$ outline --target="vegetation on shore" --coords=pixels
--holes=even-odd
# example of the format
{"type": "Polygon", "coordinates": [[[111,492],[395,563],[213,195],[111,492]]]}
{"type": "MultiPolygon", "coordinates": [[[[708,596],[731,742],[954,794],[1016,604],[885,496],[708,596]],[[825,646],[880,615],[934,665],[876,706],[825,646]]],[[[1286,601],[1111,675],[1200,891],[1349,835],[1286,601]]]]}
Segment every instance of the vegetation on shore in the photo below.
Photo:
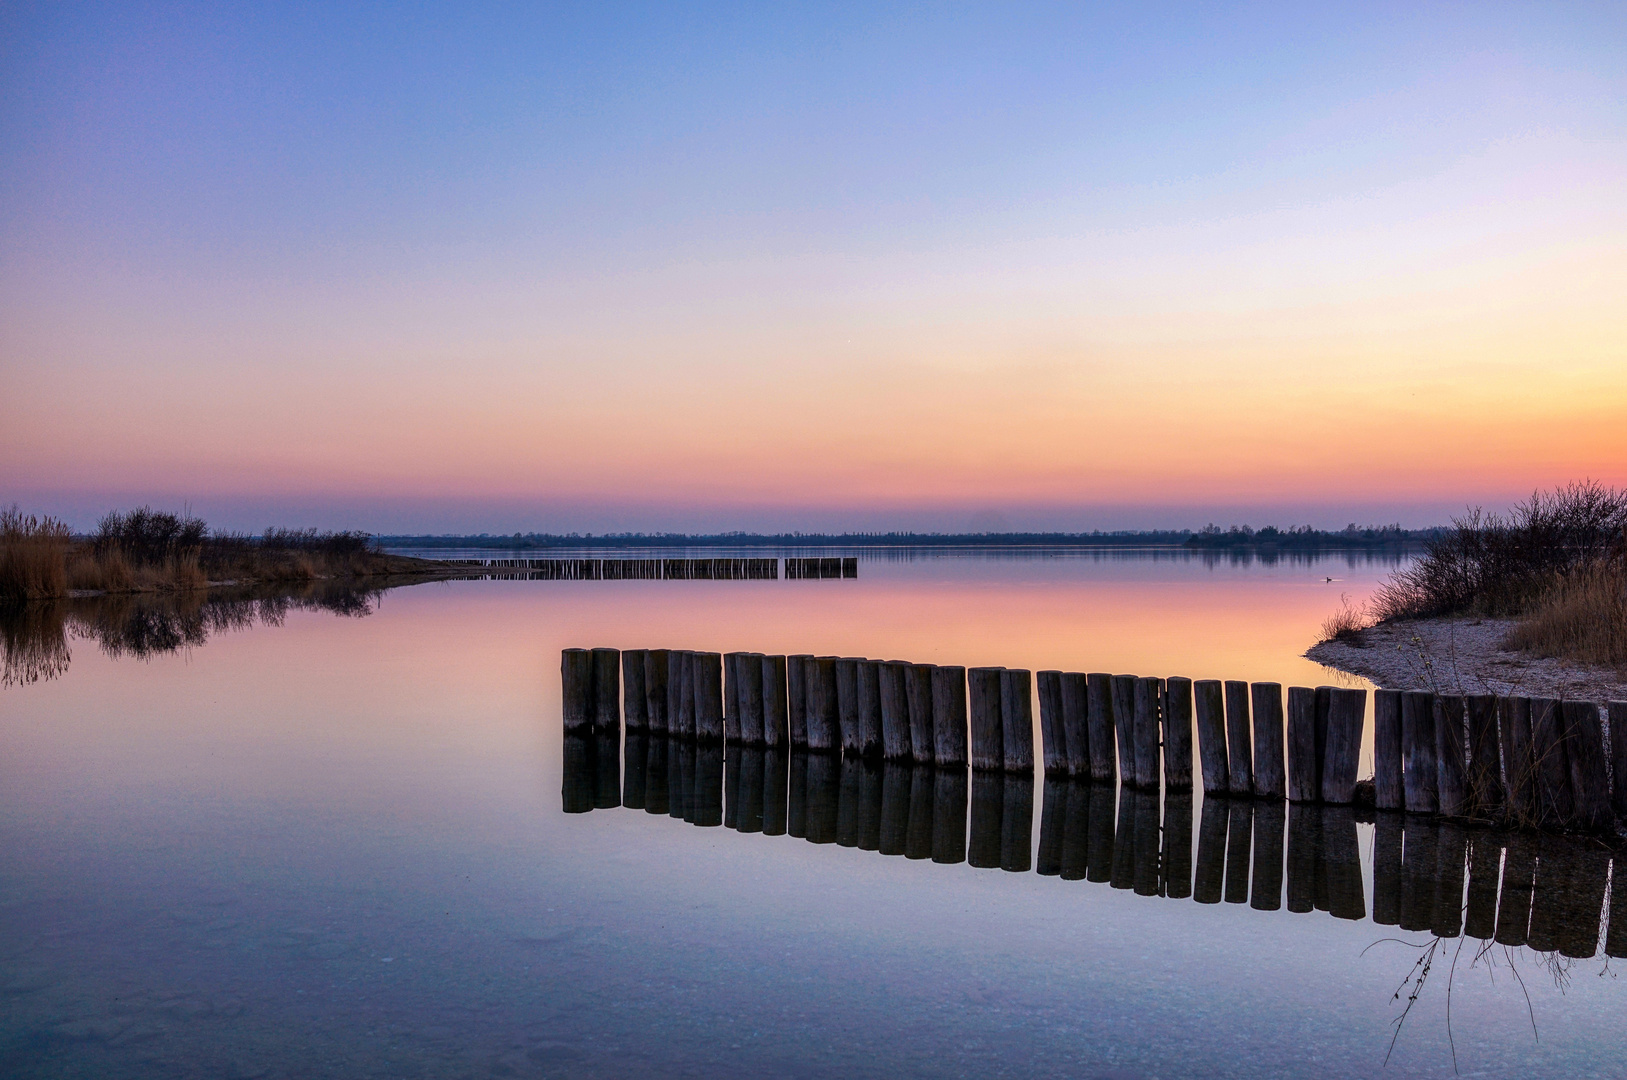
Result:
{"type": "Polygon", "coordinates": [[[15,506],[0,512],[0,601],[19,602],[47,600],[85,593],[185,592],[204,589],[216,584],[285,583],[432,570],[433,564],[383,553],[370,536],[358,532],[270,529],[260,536],[211,531],[200,518],[144,509],[106,514],[92,535],[77,538],[61,520],[22,514],[15,506]]]}

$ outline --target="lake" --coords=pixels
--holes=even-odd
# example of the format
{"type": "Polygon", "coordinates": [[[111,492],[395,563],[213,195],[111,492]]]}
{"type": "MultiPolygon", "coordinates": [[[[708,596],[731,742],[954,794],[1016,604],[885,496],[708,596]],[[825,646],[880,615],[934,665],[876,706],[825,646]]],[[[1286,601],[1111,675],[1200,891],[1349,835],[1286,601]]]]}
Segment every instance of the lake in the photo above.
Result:
{"type": "Polygon", "coordinates": [[[1358,555],[1275,560],[1108,549],[1040,552],[861,552],[857,579],[742,581],[460,581],[182,610],[125,602],[11,620],[0,734],[0,1074],[19,1077],[912,1076],[1175,1077],[1570,1076],[1618,1073],[1627,996],[1604,949],[1624,931],[1601,925],[1601,898],[1627,895],[1605,856],[1410,822],[1402,826],[1221,800],[1140,797],[1084,784],[986,782],[914,770],[696,751],[641,738],[567,754],[561,723],[560,650],[596,646],[869,656],[935,663],[1367,686],[1301,657],[1344,594],[1359,603],[1395,564],[1358,555]],[[803,836],[762,828],[775,777],[803,836]],[[1495,942],[1520,903],[1519,946],[1495,942]]]}

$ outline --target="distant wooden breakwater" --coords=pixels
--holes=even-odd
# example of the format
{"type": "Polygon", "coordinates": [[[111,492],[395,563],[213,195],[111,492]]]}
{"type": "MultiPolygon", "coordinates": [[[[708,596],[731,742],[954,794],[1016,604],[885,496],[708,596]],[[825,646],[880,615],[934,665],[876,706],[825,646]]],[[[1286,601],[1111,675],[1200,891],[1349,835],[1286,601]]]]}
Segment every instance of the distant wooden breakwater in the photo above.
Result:
{"type": "Polygon", "coordinates": [[[793,750],[705,742],[634,730],[626,733],[624,770],[620,732],[600,730],[565,735],[562,801],[567,814],[623,806],[690,822],[916,859],[1103,883],[1146,896],[1246,905],[1260,911],[1323,912],[1356,921],[1370,914],[1375,923],[1452,938],[1462,936],[1581,958],[1593,957],[1602,943],[1607,956],[1627,958],[1627,860],[1583,837],[1468,827],[1440,816],[1216,795],[1204,797],[1195,822],[1193,791],[1158,791],[1047,773],[1043,782],[1037,857],[1031,846],[1036,783],[1034,775],[793,750]],[[1371,880],[1364,880],[1356,822],[1374,823],[1371,880]]]}
{"type": "Polygon", "coordinates": [[[857,557],[770,558],[594,558],[560,559],[534,558],[460,560],[460,564],[507,572],[537,580],[778,580],[782,561],[786,580],[857,578],[857,557]]]}
{"type": "MultiPolygon", "coordinates": [[[[1195,757],[1204,793],[1341,806],[1356,802],[1367,691],[1333,687],[1283,687],[1277,683],[1155,677],[926,664],[828,656],[601,648],[563,650],[561,664],[565,730],[626,728],[699,741],[794,749],[1018,773],[1034,770],[1033,705],[1037,695],[1043,767],[1048,775],[1078,776],[1148,790],[1191,790],[1195,757]]],[[[1378,808],[1599,833],[1613,833],[1617,816],[1627,819],[1627,704],[1611,703],[1609,740],[1597,704],[1546,699],[1377,691],[1372,802],[1378,808]]]]}

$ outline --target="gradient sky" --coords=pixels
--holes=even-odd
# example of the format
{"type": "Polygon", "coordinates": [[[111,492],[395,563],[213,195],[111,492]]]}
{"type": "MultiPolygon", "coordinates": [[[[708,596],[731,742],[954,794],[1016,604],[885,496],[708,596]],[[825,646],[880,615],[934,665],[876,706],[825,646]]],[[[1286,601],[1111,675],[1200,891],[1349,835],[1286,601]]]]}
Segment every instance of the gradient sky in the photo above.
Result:
{"type": "Polygon", "coordinates": [[[0,7],[0,497],[86,525],[111,505],[188,505],[216,523],[436,531],[1198,526],[1208,522],[1434,522],[1470,503],[1498,504],[1572,477],[1627,484],[1627,4],[878,6],[46,5],[0,7]]]}

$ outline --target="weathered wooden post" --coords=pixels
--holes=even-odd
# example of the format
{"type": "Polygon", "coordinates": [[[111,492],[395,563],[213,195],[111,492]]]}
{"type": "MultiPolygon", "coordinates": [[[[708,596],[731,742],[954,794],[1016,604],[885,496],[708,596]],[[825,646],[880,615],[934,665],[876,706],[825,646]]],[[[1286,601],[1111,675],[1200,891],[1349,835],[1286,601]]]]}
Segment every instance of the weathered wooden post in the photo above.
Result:
{"type": "Polygon", "coordinates": [[[1247,682],[1227,679],[1225,686],[1226,725],[1230,774],[1228,778],[1228,792],[1234,796],[1249,796],[1254,790],[1252,766],[1253,756],[1249,702],[1250,687],[1247,682]]]}
{"type": "Polygon", "coordinates": [[[1573,820],[1576,827],[1593,832],[1611,832],[1613,824],[1604,740],[1598,707],[1591,702],[1565,701],[1562,708],[1573,802],[1573,820]]]}
{"type": "Polygon", "coordinates": [[[883,729],[881,695],[881,661],[867,660],[859,665],[857,676],[861,752],[867,758],[877,758],[883,754],[883,729]]]}
{"type": "Polygon", "coordinates": [[[918,763],[931,763],[934,759],[935,722],[932,709],[932,672],[934,665],[926,664],[909,664],[906,669],[906,700],[909,717],[912,759],[918,763]]]}
{"type": "Polygon", "coordinates": [[[1128,675],[1113,675],[1111,679],[1111,713],[1114,722],[1118,761],[1119,778],[1124,785],[1134,786],[1138,781],[1134,707],[1136,677],[1128,675]]]}
{"type": "Polygon", "coordinates": [[[619,651],[612,648],[594,648],[593,652],[593,663],[595,727],[607,730],[618,730],[620,726],[620,691],[619,680],[620,658],[619,651]]]}
{"type": "Polygon", "coordinates": [[[1254,760],[1253,771],[1254,795],[1259,798],[1282,800],[1286,795],[1286,778],[1283,747],[1284,733],[1282,686],[1274,682],[1256,682],[1251,685],[1254,760]]]}
{"type": "MultiPolygon", "coordinates": [[[[790,740],[787,689],[787,660],[785,656],[774,655],[762,657],[763,715],[763,736],[765,745],[771,748],[787,748],[790,740]]],[[[765,795],[765,832],[767,832],[768,801],[765,795]]],[[[765,770],[769,764],[765,759],[765,770]]]]}
{"type": "Polygon", "coordinates": [[[1336,687],[1333,692],[1322,773],[1321,800],[1327,804],[1348,805],[1353,801],[1366,711],[1366,690],[1336,687]]]}
{"type": "Polygon", "coordinates": [[[1116,779],[1115,756],[1115,723],[1112,711],[1111,675],[1104,673],[1089,673],[1087,677],[1087,714],[1086,718],[1091,778],[1097,781],[1107,782],[1116,779]]]}
{"type": "MultiPolygon", "coordinates": [[[[1034,764],[1032,722],[1032,686],[1031,673],[1025,669],[1002,669],[1000,676],[1003,762],[1007,773],[1032,773],[1034,764]]],[[[1031,821],[1032,814],[1032,794],[1031,789],[1028,796],[1028,814],[1031,821]]]]}
{"type": "Polygon", "coordinates": [[[835,664],[838,721],[840,736],[839,743],[844,756],[857,758],[863,755],[863,733],[860,721],[859,670],[864,658],[839,658],[835,664]]]}
{"type": "Polygon", "coordinates": [[[646,712],[648,727],[652,734],[667,734],[672,720],[668,712],[668,688],[670,653],[668,649],[651,649],[645,651],[644,668],[644,683],[646,698],[646,712]]]}
{"type": "Polygon", "coordinates": [[[1438,779],[1439,813],[1449,817],[1461,817],[1466,815],[1468,807],[1465,779],[1466,735],[1466,708],[1463,695],[1438,695],[1434,702],[1434,715],[1438,779]]]}
{"type": "Polygon", "coordinates": [[[647,649],[624,650],[621,656],[625,722],[628,731],[644,731],[648,729],[647,695],[645,685],[645,672],[647,649]]]}
{"type": "Polygon", "coordinates": [[[758,746],[765,744],[764,671],[766,658],[760,654],[744,653],[737,662],[737,672],[740,682],[740,691],[737,698],[741,713],[739,737],[744,744],[758,746]]]}
{"type": "MultiPolygon", "coordinates": [[[[1493,816],[1501,810],[1503,803],[1498,736],[1497,699],[1492,694],[1470,695],[1467,700],[1469,747],[1468,795],[1471,813],[1481,817],[1493,816]]],[[[1495,889],[1492,894],[1493,909],[1495,905],[1495,889]]]]}
{"type": "Polygon", "coordinates": [[[593,700],[593,657],[587,649],[562,649],[561,668],[562,708],[564,731],[578,732],[591,728],[594,723],[593,700]]]}
{"type": "Polygon", "coordinates": [[[1150,677],[1136,678],[1134,696],[1134,734],[1136,741],[1136,786],[1143,790],[1158,791],[1161,771],[1160,746],[1161,709],[1163,693],[1162,680],[1150,677]]]}
{"type": "Polygon", "coordinates": [[[1192,730],[1192,681],[1188,678],[1176,676],[1165,680],[1162,706],[1164,775],[1166,789],[1173,791],[1186,791],[1192,789],[1192,730]]]}
{"type": "Polygon", "coordinates": [[[1083,673],[1064,673],[1061,678],[1061,696],[1063,733],[1067,751],[1066,770],[1069,775],[1076,777],[1090,776],[1091,768],[1088,722],[1088,681],[1083,673]]]}
{"type": "Polygon", "coordinates": [[[722,653],[723,711],[724,740],[731,744],[738,744],[741,740],[742,691],[739,664],[742,654],[738,652],[722,653]]]}
{"type": "Polygon", "coordinates": [[[1394,810],[1404,808],[1402,708],[1401,692],[1393,690],[1377,690],[1374,697],[1375,736],[1374,753],[1376,807],[1381,810],[1394,810]]]}
{"type": "Polygon", "coordinates": [[[807,720],[808,746],[811,751],[829,751],[839,748],[839,725],[836,675],[836,656],[814,657],[807,667],[810,694],[807,720]]]}
{"type": "MultiPolygon", "coordinates": [[[[1627,819],[1627,702],[1612,701],[1608,705],[1608,716],[1610,728],[1611,758],[1614,781],[1612,791],[1612,807],[1618,817],[1627,819]]],[[[1627,890],[1627,859],[1616,863],[1620,885],[1627,890]]],[[[1623,941],[1627,943],[1627,901],[1622,907],[1611,910],[1622,912],[1622,925],[1623,941]]],[[[1614,930],[1615,920],[1613,915],[1611,924],[1614,930]]]]}
{"type": "Polygon", "coordinates": [[[1315,785],[1317,771],[1315,763],[1315,693],[1312,689],[1294,686],[1289,688],[1287,694],[1287,729],[1288,799],[1293,802],[1313,802],[1320,800],[1321,794],[1315,785]]]}
{"type": "MultiPolygon", "coordinates": [[[[972,767],[979,770],[1002,770],[1004,766],[1003,727],[1001,695],[1001,669],[996,667],[981,667],[968,669],[972,767]]],[[[976,803],[979,790],[974,782],[973,791],[973,845],[976,845],[976,803]]]]}
{"type": "Polygon", "coordinates": [[[883,755],[887,760],[902,761],[909,760],[912,753],[907,687],[909,664],[901,661],[887,661],[881,665],[879,673],[883,755]]]}
{"type": "Polygon", "coordinates": [[[1436,763],[1433,696],[1426,692],[1406,691],[1402,698],[1402,723],[1404,748],[1403,779],[1405,810],[1414,813],[1435,813],[1438,809],[1438,777],[1436,763]]]}
{"type": "Polygon", "coordinates": [[[1573,813],[1568,756],[1564,733],[1561,704],[1557,699],[1532,697],[1530,701],[1530,714],[1536,795],[1535,800],[1541,822],[1549,825],[1569,823],[1573,813]]]}
{"type": "MultiPolygon", "coordinates": [[[[1054,778],[1066,774],[1068,757],[1062,705],[1062,673],[1058,670],[1042,670],[1035,674],[1040,708],[1040,719],[1043,767],[1048,776],[1054,778]]],[[[1056,873],[1061,873],[1059,860],[1056,873]]],[[[1056,855],[1060,858],[1060,847],[1056,855]]]]}
{"type": "Polygon", "coordinates": [[[1538,814],[1534,795],[1535,760],[1532,751],[1530,698],[1510,696],[1497,698],[1497,711],[1501,749],[1504,802],[1512,821],[1518,824],[1530,824],[1538,814]]]}
{"type": "MultiPolygon", "coordinates": [[[[694,704],[693,683],[694,673],[693,654],[688,650],[671,650],[669,663],[669,731],[671,735],[685,740],[694,738],[694,704]]],[[[689,767],[692,772],[693,763],[691,758],[689,767]]]]}
{"type": "MultiPolygon", "coordinates": [[[[968,762],[968,726],[966,688],[966,669],[960,666],[942,665],[934,668],[932,675],[932,687],[935,761],[941,766],[965,766],[968,762]]],[[[964,826],[961,831],[964,841],[964,826]]]]}
{"type": "Polygon", "coordinates": [[[1322,785],[1322,771],[1326,755],[1327,735],[1334,691],[1333,687],[1324,685],[1315,688],[1315,756],[1316,772],[1315,789],[1320,792],[1322,785]]]}
{"type": "Polygon", "coordinates": [[[798,748],[807,748],[807,714],[808,682],[807,669],[814,657],[806,654],[794,654],[787,657],[788,722],[791,747],[798,748]]]}
{"type": "Polygon", "coordinates": [[[1193,685],[1201,773],[1204,792],[1209,795],[1223,795],[1229,791],[1229,765],[1222,684],[1217,680],[1198,680],[1193,685]]]}
{"type": "MultiPolygon", "coordinates": [[[[722,709],[722,687],[721,654],[713,652],[694,653],[695,725],[695,735],[698,740],[706,742],[721,742],[724,737],[722,709]]],[[[702,758],[697,757],[698,764],[702,758]]]]}

